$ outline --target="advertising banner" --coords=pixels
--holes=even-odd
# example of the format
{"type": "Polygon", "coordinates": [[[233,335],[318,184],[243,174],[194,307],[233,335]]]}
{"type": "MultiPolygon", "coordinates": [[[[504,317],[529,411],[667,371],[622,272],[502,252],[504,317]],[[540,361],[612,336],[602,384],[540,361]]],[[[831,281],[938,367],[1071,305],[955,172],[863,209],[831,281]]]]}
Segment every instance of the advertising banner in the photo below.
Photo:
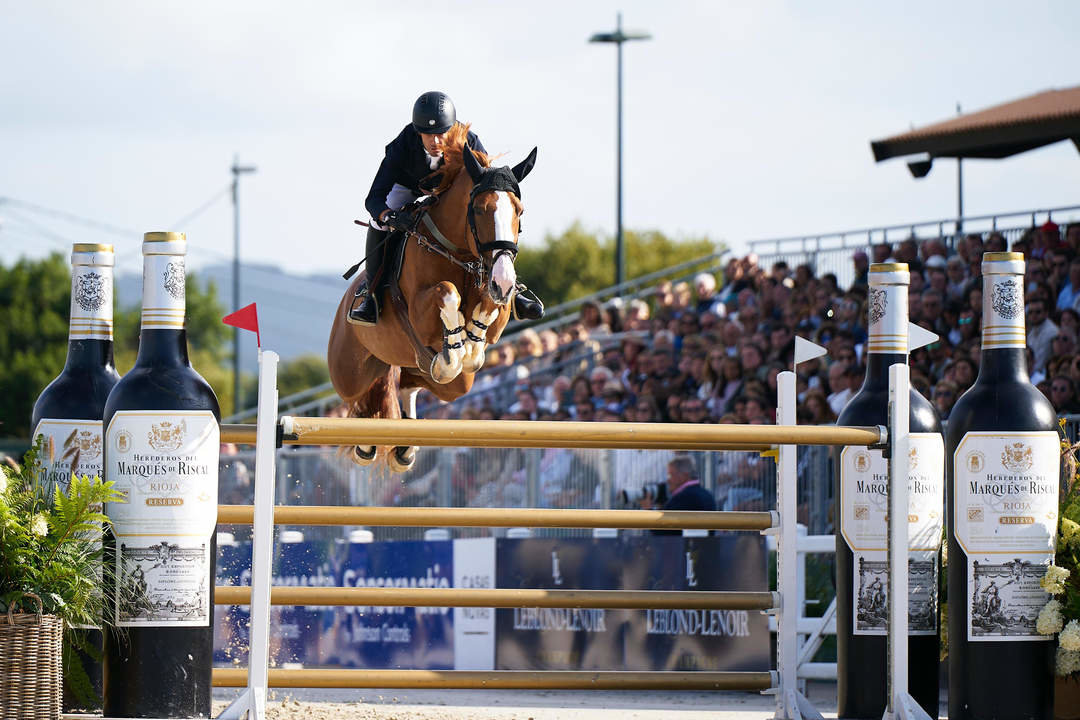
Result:
{"type": "MultiPolygon", "coordinates": [[[[323,664],[344,667],[423,669],[454,669],[454,634],[452,609],[441,607],[353,607],[335,608],[333,624],[324,635],[323,664]]],[[[447,541],[435,542],[406,541],[402,542],[350,543],[338,569],[339,586],[349,587],[449,588],[453,579],[453,544],[447,541]]]]}
{"type": "MultiPolygon", "coordinates": [[[[613,669],[642,670],[768,670],[770,661],[767,618],[758,611],[682,610],[571,610],[530,608],[496,611],[496,669],[518,670],[613,669]]],[[[498,587],[532,587],[573,589],[672,590],[767,590],[765,538],[744,535],[692,538],[650,535],[617,539],[540,539],[498,540],[496,551],[496,571],[498,587]]]]}

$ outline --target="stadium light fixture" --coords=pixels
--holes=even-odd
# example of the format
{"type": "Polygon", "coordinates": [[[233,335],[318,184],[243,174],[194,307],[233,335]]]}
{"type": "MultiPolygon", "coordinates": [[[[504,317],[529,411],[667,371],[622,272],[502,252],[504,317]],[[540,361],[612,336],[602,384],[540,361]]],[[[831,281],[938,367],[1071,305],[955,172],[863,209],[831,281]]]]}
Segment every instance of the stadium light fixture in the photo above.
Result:
{"type": "Polygon", "coordinates": [[[616,229],[615,233],[616,247],[616,286],[620,285],[625,281],[626,267],[622,225],[622,47],[625,42],[651,39],[651,34],[639,32],[623,32],[620,13],[618,13],[615,32],[595,33],[589,39],[589,43],[608,43],[615,44],[617,51],[617,111],[616,192],[616,229]]]}

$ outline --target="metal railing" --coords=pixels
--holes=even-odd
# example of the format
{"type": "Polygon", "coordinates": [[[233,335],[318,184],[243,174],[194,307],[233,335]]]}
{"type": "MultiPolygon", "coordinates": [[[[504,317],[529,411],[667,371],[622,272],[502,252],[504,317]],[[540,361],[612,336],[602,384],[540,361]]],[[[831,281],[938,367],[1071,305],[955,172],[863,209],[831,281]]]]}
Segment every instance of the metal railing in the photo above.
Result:
{"type": "Polygon", "coordinates": [[[658,281],[669,278],[674,282],[685,280],[702,271],[714,271],[719,268],[723,258],[730,253],[730,249],[724,248],[718,252],[707,255],[636,277],[585,296],[545,309],[546,321],[532,324],[518,321],[511,322],[507,327],[503,337],[510,338],[528,326],[537,331],[563,325],[572,317],[577,315],[584,304],[591,301],[600,304],[617,297],[628,300],[640,297],[650,292],[658,281]]]}
{"type": "Polygon", "coordinates": [[[912,238],[917,240],[940,239],[953,248],[957,237],[969,234],[983,234],[996,231],[1002,233],[1011,245],[1026,231],[1049,219],[1055,219],[1058,223],[1080,221],[1080,205],[1053,208],[1035,209],[966,217],[931,220],[885,226],[878,226],[808,235],[749,241],[750,251],[757,254],[760,266],[767,269],[774,263],[783,260],[793,267],[802,264],[809,264],[817,276],[831,272],[837,276],[840,287],[847,288],[855,277],[850,254],[857,250],[869,251],[875,245],[898,242],[912,238]]]}

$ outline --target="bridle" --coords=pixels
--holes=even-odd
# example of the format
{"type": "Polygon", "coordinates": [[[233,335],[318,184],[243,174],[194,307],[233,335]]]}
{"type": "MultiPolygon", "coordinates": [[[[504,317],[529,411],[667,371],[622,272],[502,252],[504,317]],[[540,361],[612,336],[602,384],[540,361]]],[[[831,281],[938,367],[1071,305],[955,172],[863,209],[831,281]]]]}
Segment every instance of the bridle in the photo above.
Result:
{"type": "Polygon", "coordinates": [[[467,222],[480,258],[484,275],[490,279],[493,266],[501,256],[508,255],[512,264],[516,259],[519,247],[515,241],[503,240],[496,240],[481,243],[476,225],[475,200],[482,192],[499,191],[512,193],[520,202],[521,196],[518,182],[508,167],[486,168],[479,181],[475,183],[471,190],[467,210],[467,222]],[[491,252],[490,258],[485,256],[491,252]]]}
{"type": "Polygon", "coordinates": [[[491,276],[492,270],[499,257],[507,254],[513,263],[519,250],[515,241],[499,240],[481,243],[476,225],[475,199],[482,193],[492,191],[502,191],[512,193],[520,200],[521,196],[518,182],[509,167],[485,168],[480,180],[471,188],[467,210],[467,222],[478,257],[462,260],[453,254],[459,249],[445,238],[425,211],[421,220],[435,238],[437,244],[416,230],[416,223],[410,233],[415,236],[420,247],[443,257],[473,277],[477,288],[482,288],[491,276]]]}

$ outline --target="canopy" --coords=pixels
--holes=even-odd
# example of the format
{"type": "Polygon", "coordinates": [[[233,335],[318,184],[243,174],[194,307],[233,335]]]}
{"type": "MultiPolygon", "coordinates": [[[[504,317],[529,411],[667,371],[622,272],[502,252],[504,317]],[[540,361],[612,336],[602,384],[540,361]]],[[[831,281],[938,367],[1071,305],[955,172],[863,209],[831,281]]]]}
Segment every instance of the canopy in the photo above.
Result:
{"type": "Polygon", "coordinates": [[[999,159],[1071,138],[1080,151],[1080,86],[1061,90],[1051,90],[919,128],[871,143],[875,160],[879,162],[894,157],[924,153],[934,157],[979,158],[999,159]]]}

